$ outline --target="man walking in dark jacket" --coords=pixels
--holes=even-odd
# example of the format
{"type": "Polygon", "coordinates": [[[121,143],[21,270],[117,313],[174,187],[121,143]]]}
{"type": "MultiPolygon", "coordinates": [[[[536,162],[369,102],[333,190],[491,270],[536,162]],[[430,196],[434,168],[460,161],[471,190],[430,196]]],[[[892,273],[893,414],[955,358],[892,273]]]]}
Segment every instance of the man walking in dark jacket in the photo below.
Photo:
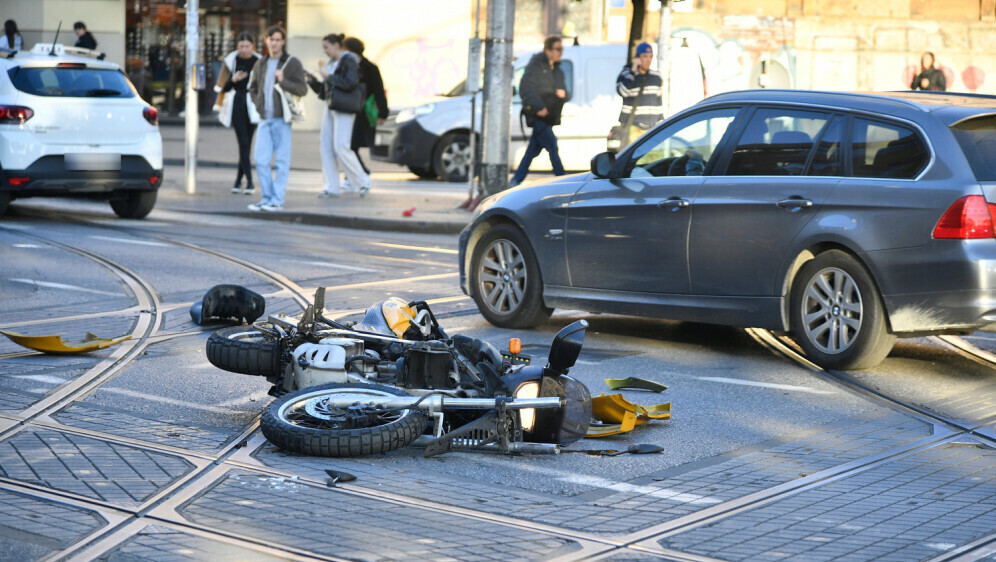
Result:
{"type": "Polygon", "coordinates": [[[563,52],[561,39],[555,35],[545,39],[543,52],[533,55],[526,67],[518,89],[522,102],[522,110],[532,131],[526,151],[509,185],[513,187],[521,183],[527,175],[532,160],[545,148],[548,153],[554,174],[559,176],[565,173],[559,154],[558,142],[552,128],[561,123],[561,112],[567,96],[565,76],[559,65],[563,52]]]}
{"type": "Polygon", "coordinates": [[[87,29],[85,24],[81,21],[74,22],[74,31],[78,38],[74,46],[93,50],[97,48],[97,43],[92,34],[87,29]]]}

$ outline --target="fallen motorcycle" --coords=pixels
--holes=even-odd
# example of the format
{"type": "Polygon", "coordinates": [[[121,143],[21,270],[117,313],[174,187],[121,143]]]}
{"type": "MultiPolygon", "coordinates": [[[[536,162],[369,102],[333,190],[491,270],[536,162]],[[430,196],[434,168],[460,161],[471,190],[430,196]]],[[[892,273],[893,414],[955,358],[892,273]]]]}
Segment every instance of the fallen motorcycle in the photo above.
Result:
{"type": "Polygon", "coordinates": [[[210,363],[226,371],[266,377],[276,398],[262,413],[261,430],[270,442],[283,449],[307,455],[345,457],[382,453],[406,446],[427,432],[426,457],[454,450],[487,449],[508,453],[558,453],[560,447],[585,437],[591,415],[591,398],[587,387],[567,374],[579,355],[588,323],[581,319],[562,329],[552,341],[547,366],[532,365],[512,344],[505,355],[488,342],[460,335],[447,336],[425,301],[408,302],[395,298],[371,306],[358,324],[346,325],[323,316],[325,288],[317,289],[315,299],[296,323],[273,315],[263,322],[221,329],[210,336],[205,350],[210,363]]]}

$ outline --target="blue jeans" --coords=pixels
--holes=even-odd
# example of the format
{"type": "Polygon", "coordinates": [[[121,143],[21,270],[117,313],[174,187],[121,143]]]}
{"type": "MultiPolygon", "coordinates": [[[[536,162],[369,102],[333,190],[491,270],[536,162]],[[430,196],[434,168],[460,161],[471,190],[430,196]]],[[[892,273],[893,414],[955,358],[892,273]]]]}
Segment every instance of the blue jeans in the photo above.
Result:
{"type": "Polygon", "coordinates": [[[281,118],[272,118],[261,121],[258,128],[254,156],[257,175],[261,190],[261,204],[277,206],[283,206],[288,179],[291,153],[291,124],[286,122],[281,118]],[[274,179],[270,164],[272,158],[275,162],[276,174],[274,179]]]}
{"type": "Polygon", "coordinates": [[[518,185],[525,179],[532,161],[543,149],[547,150],[554,174],[558,176],[566,174],[559,156],[558,142],[551,125],[537,119],[532,126],[532,131],[528,145],[523,157],[511,181],[510,186],[518,185]]]}

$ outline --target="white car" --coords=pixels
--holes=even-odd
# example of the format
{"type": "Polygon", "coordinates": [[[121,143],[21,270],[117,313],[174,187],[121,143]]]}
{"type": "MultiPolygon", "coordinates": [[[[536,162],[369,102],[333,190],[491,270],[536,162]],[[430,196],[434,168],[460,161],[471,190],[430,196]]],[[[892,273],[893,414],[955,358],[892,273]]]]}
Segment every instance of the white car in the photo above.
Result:
{"type": "Polygon", "coordinates": [[[103,60],[90,50],[40,44],[29,52],[0,49],[0,216],[13,198],[35,196],[68,196],[108,200],[115,213],[123,218],[143,218],[153,209],[163,177],[162,140],[158,125],[158,111],[143,101],[118,65],[103,60]]]}

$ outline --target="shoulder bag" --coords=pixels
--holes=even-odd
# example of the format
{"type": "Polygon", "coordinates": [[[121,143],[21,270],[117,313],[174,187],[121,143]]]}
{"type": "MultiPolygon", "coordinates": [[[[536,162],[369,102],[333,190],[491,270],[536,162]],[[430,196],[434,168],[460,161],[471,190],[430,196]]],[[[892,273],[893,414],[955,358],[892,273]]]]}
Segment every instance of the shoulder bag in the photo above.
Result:
{"type": "MultiPolygon", "coordinates": [[[[289,123],[292,122],[302,122],[306,120],[306,116],[305,107],[301,96],[297,96],[283,90],[278,81],[273,86],[280,96],[284,120],[289,123]]],[[[289,56],[287,60],[280,68],[283,69],[290,60],[295,57],[289,56]]]]}

